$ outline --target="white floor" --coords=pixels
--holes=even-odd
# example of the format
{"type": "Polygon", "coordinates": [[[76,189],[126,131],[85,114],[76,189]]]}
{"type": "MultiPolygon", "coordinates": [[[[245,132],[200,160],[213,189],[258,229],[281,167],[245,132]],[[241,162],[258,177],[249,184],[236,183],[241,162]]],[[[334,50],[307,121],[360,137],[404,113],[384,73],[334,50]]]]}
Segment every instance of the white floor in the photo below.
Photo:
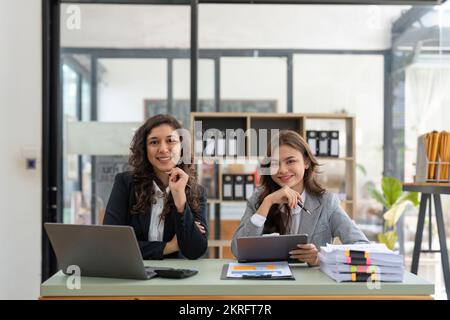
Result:
{"type": "MultiPolygon", "coordinates": [[[[419,261],[419,266],[418,275],[423,278],[427,280],[435,285],[435,294],[433,295],[434,299],[439,300],[446,300],[447,298],[445,289],[445,285],[443,275],[440,254],[436,253],[421,253],[419,261]]],[[[411,270],[412,255],[408,253],[405,257],[405,269],[409,271],[411,270]]]]}

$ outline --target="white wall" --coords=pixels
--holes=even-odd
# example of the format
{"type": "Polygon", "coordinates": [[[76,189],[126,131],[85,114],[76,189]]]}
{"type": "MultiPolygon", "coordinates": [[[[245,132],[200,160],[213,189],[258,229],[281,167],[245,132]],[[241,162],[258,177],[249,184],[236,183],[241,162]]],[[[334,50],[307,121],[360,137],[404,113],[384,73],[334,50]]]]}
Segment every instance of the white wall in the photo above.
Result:
{"type": "Polygon", "coordinates": [[[190,45],[190,6],[166,5],[153,5],[149,6],[141,5],[108,5],[88,4],[76,5],[62,4],[61,9],[61,46],[82,47],[95,47],[130,48],[149,47],[162,48],[167,47],[188,49],[190,45]],[[80,29],[70,27],[75,20],[79,11],[80,29]]]}
{"type": "Polygon", "coordinates": [[[419,136],[434,130],[439,131],[450,131],[450,113],[449,109],[450,101],[450,94],[448,90],[450,83],[450,61],[442,59],[443,60],[433,64],[417,62],[406,69],[405,88],[405,180],[411,182],[416,172],[417,148],[417,140],[419,136]]]}
{"type": "MultiPolygon", "coordinates": [[[[403,6],[293,5],[201,4],[199,8],[199,48],[273,48],[342,49],[385,49],[390,47],[390,24],[399,16],[401,11],[409,8],[409,6],[403,6]]],[[[66,22],[71,20],[70,8],[66,4],[62,6],[61,19],[63,27],[61,31],[62,46],[76,47],[165,48],[189,48],[190,12],[189,6],[158,6],[94,5],[90,4],[78,5],[80,16],[80,29],[64,28],[66,22]]]]}
{"type": "Polygon", "coordinates": [[[221,99],[254,100],[276,100],[277,106],[277,112],[286,112],[287,108],[287,64],[285,58],[277,58],[261,57],[257,58],[249,57],[229,57],[221,59],[221,99]]]}
{"type": "MultiPolygon", "coordinates": [[[[186,59],[174,59],[173,64],[173,93],[174,99],[190,99],[190,60],[186,59]]],[[[198,99],[214,99],[214,61],[210,59],[200,59],[198,63],[198,99]]]]}
{"type": "Polygon", "coordinates": [[[332,113],[344,110],[356,117],[356,163],[364,166],[367,172],[367,177],[358,175],[357,184],[358,190],[370,179],[378,185],[381,181],[383,166],[383,131],[384,111],[383,107],[384,91],[384,58],[379,55],[308,55],[294,55],[294,112],[327,113],[332,113]]]}
{"type": "Polygon", "coordinates": [[[167,99],[167,64],[166,59],[100,59],[99,62],[106,70],[98,87],[98,117],[99,121],[141,122],[144,118],[144,99],[167,99]]]}
{"type": "MultiPolygon", "coordinates": [[[[278,48],[329,49],[385,49],[390,47],[390,33],[391,23],[410,6],[280,5],[201,4],[199,10],[199,48],[278,48]]],[[[91,4],[73,5],[64,4],[61,11],[62,28],[61,33],[61,46],[72,47],[155,48],[189,48],[189,6],[177,6],[95,5],[91,4]],[[79,9],[79,29],[69,28],[67,24],[71,17],[73,8],[79,9]]],[[[141,121],[143,98],[166,98],[166,69],[162,63],[157,67],[151,67],[146,60],[101,60],[106,70],[103,84],[99,86],[99,120],[104,121],[141,121]]],[[[271,58],[249,58],[222,58],[221,63],[221,94],[223,99],[277,99],[279,113],[286,111],[286,64],[283,59],[271,58]]],[[[318,98],[330,99],[333,104],[339,103],[344,107],[353,102],[352,110],[359,110],[364,114],[367,104],[355,104],[357,99],[366,100],[363,96],[356,98],[359,92],[351,95],[343,89],[349,88],[347,80],[336,83],[326,82],[322,76],[314,82],[315,88],[310,83],[305,85],[316,91],[323,92],[323,86],[334,88],[335,97],[319,93],[318,98]]],[[[174,98],[189,98],[189,62],[177,58],[174,62],[174,98]]],[[[202,60],[199,65],[199,97],[213,97],[214,72],[212,61],[202,60]]],[[[353,70],[360,73],[360,68],[347,59],[349,63],[333,72],[338,77],[353,77],[353,70]]],[[[294,86],[294,104],[304,98],[303,104],[312,99],[301,93],[316,94],[303,90],[303,86],[294,86]]],[[[315,105],[315,112],[327,112],[329,104],[315,105]]],[[[311,74],[294,64],[296,73],[311,74]]],[[[369,89],[372,83],[365,80],[359,87],[369,89]]],[[[306,66],[307,71],[315,68],[314,62],[306,66]]],[[[379,73],[375,69],[376,74],[370,76],[371,81],[379,73]]],[[[318,75],[312,70],[313,75],[318,75]]]]}
{"type": "MultiPolygon", "coordinates": [[[[98,121],[114,122],[119,121],[144,121],[144,99],[167,99],[167,63],[165,59],[100,59],[99,62],[104,70],[98,89],[98,121]]],[[[263,57],[265,58],[222,58],[221,63],[222,68],[221,79],[221,99],[248,99],[277,100],[278,112],[286,112],[287,68],[285,59],[263,57]]],[[[173,65],[174,71],[173,88],[174,99],[190,99],[190,61],[185,59],[175,59],[173,65]]],[[[199,99],[213,99],[214,93],[214,65],[212,60],[202,59],[199,63],[199,99]]]]}
{"type": "Polygon", "coordinates": [[[307,5],[224,5],[204,4],[199,6],[199,48],[255,48],[342,49],[384,49],[390,47],[390,25],[406,7],[394,6],[307,5]],[[207,25],[207,29],[201,27],[207,25]]]}
{"type": "Polygon", "coordinates": [[[14,1],[0,0],[0,40],[2,44],[0,55],[0,143],[1,150],[0,163],[1,180],[0,186],[0,299],[34,299],[38,297],[41,273],[41,169],[39,163],[37,171],[26,171],[22,154],[33,153],[41,155],[41,84],[41,2],[34,0],[18,0],[14,1]]]}
{"type": "MultiPolygon", "coordinates": [[[[167,99],[167,59],[99,59],[103,72],[101,81],[98,87],[98,119],[103,122],[132,121],[140,122],[144,120],[144,99],[167,99]]],[[[174,59],[173,64],[174,75],[173,80],[173,95],[175,99],[190,99],[190,61],[186,59],[174,59]]],[[[214,60],[202,59],[199,63],[199,99],[214,99],[214,60]]]]}

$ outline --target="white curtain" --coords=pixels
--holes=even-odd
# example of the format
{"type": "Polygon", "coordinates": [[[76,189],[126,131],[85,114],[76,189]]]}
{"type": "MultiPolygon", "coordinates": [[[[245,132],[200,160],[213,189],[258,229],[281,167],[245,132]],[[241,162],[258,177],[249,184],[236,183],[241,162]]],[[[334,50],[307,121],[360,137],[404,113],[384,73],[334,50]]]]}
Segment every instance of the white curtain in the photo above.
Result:
{"type": "Polygon", "coordinates": [[[441,65],[425,65],[409,66],[406,71],[405,94],[405,112],[412,127],[406,129],[412,130],[419,135],[434,129],[438,130],[442,130],[442,122],[446,117],[449,122],[450,116],[449,106],[444,106],[444,101],[449,98],[450,88],[450,67],[445,67],[441,65]]]}
{"type": "Polygon", "coordinates": [[[415,170],[417,140],[420,135],[433,130],[450,130],[450,68],[440,64],[435,65],[422,63],[411,66],[406,69],[405,91],[405,162],[405,181],[412,181],[415,170]]]}

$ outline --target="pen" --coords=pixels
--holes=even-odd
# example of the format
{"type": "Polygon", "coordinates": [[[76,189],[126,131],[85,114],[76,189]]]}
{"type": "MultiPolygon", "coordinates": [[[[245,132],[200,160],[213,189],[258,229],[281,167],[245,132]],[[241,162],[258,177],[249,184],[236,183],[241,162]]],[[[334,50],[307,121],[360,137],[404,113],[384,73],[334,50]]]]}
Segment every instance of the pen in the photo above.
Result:
{"type": "Polygon", "coordinates": [[[299,201],[297,204],[301,207],[299,208],[301,208],[310,215],[311,215],[311,212],[306,208],[305,208],[303,204],[299,201]]]}
{"type": "Polygon", "coordinates": [[[259,279],[272,278],[272,275],[271,274],[259,275],[253,275],[243,274],[242,277],[244,279],[259,279]]]}

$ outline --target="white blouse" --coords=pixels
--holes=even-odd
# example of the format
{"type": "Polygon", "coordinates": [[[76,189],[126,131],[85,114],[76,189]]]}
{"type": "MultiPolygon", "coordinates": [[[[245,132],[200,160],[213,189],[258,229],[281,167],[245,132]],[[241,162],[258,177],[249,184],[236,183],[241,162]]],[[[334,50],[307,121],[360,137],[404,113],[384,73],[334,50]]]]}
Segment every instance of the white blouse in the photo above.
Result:
{"type": "MultiPolygon", "coordinates": [[[[164,221],[160,219],[162,213],[164,205],[164,194],[154,180],[153,184],[155,192],[156,203],[152,202],[152,208],[150,222],[149,232],[148,237],[148,241],[163,241],[164,227],[164,221]]],[[[168,194],[171,188],[167,187],[164,193],[168,194]]]]}

